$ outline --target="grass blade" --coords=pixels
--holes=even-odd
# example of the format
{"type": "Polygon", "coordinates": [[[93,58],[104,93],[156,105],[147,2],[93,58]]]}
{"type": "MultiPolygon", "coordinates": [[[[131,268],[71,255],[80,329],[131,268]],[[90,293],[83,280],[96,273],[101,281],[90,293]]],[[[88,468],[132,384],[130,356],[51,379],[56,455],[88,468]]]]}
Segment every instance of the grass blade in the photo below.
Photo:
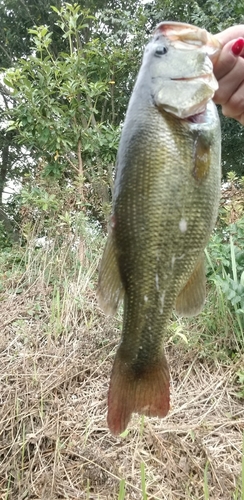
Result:
{"type": "Polygon", "coordinates": [[[209,461],[207,461],[206,464],[204,471],[204,500],[209,500],[209,495],[208,478],[208,471],[209,461]]]}
{"type": "Polygon", "coordinates": [[[145,465],[142,461],[141,463],[141,478],[142,494],[142,498],[143,500],[147,500],[146,485],[145,469],[145,465]]]}
{"type": "Polygon", "coordinates": [[[120,483],[119,492],[118,500],[124,500],[125,498],[125,479],[121,479],[120,483]]]}

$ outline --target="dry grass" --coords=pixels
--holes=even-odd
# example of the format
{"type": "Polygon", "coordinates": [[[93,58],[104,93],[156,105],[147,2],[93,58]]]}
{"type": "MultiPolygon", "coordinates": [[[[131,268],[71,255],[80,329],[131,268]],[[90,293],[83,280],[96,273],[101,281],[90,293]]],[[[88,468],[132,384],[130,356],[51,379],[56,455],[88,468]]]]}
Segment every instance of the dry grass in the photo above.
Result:
{"type": "MultiPolygon", "coordinates": [[[[169,341],[166,348],[172,375],[172,408],[168,417],[163,420],[134,416],[124,437],[114,438],[108,431],[106,421],[107,392],[111,368],[120,333],[119,319],[106,318],[97,308],[93,283],[97,265],[97,259],[79,271],[73,280],[64,278],[65,262],[63,257],[59,280],[66,285],[54,285],[43,269],[36,272],[35,279],[30,279],[30,259],[26,259],[26,270],[14,284],[7,279],[1,303],[0,370],[0,498],[6,500],[39,499],[78,499],[93,500],[117,499],[170,500],[185,499],[242,500],[241,487],[241,455],[244,414],[243,402],[236,397],[235,376],[238,366],[220,364],[217,360],[202,358],[200,349],[188,349],[183,342],[176,345],[169,341]],[[125,479],[125,498],[122,492],[125,479]]],[[[244,360],[239,358],[239,367],[244,360]]],[[[48,267],[47,254],[44,259],[48,267]]]]}

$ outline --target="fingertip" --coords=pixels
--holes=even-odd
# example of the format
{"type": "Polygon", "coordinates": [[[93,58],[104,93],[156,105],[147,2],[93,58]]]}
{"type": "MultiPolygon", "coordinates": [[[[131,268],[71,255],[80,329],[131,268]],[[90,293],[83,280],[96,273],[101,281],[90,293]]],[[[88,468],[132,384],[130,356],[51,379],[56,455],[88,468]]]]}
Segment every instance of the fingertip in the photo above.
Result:
{"type": "Polygon", "coordinates": [[[238,38],[232,45],[231,49],[233,54],[236,56],[240,56],[241,55],[244,48],[244,38],[238,38]]]}

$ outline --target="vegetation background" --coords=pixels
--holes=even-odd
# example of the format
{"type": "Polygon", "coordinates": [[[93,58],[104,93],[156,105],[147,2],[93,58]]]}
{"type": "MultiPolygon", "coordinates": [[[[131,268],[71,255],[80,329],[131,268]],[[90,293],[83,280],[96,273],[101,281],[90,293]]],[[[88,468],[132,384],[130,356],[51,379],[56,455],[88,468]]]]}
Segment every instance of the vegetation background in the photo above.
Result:
{"type": "Polygon", "coordinates": [[[98,266],[110,213],[115,159],[122,124],[145,44],[157,23],[165,19],[189,22],[205,28],[214,33],[234,24],[244,22],[244,7],[239,0],[209,1],[153,0],[149,2],[134,0],[95,0],[66,3],[55,0],[0,0],[0,108],[2,118],[0,128],[0,302],[1,312],[0,347],[1,353],[0,376],[0,498],[7,499],[155,499],[244,499],[244,461],[243,456],[244,396],[244,129],[236,122],[221,116],[223,153],[222,160],[224,184],[218,223],[206,252],[208,287],[208,299],[203,313],[193,320],[171,319],[166,345],[172,376],[172,408],[168,417],[162,421],[134,416],[128,430],[118,438],[110,436],[106,424],[106,398],[110,372],[121,329],[121,315],[107,319],[97,307],[95,295],[98,266]]]}

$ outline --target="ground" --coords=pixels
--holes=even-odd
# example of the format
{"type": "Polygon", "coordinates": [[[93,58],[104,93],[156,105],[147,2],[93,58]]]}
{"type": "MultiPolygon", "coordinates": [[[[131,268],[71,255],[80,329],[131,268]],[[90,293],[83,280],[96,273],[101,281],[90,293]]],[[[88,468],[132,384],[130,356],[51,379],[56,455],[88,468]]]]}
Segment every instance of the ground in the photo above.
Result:
{"type": "MultiPolygon", "coordinates": [[[[193,343],[189,342],[191,331],[184,330],[184,335],[169,335],[165,342],[165,349],[171,371],[171,411],[163,420],[134,415],[125,433],[118,437],[111,436],[106,423],[108,386],[113,360],[120,337],[121,317],[107,318],[98,307],[95,292],[97,261],[88,264],[84,272],[81,267],[76,278],[59,287],[47,277],[48,265],[30,279],[29,266],[33,267],[38,250],[33,251],[31,261],[25,257],[25,271],[2,275],[6,285],[2,291],[0,345],[1,356],[0,375],[0,498],[6,500],[40,499],[129,500],[174,500],[181,499],[242,500],[244,496],[241,483],[242,468],[242,439],[244,427],[244,401],[238,396],[239,386],[235,376],[244,363],[243,355],[237,355],[233,361],[205,354],[200,338],[193,343]]],[[[63,266],[60,273],[62,282],[63,266]]]]}

